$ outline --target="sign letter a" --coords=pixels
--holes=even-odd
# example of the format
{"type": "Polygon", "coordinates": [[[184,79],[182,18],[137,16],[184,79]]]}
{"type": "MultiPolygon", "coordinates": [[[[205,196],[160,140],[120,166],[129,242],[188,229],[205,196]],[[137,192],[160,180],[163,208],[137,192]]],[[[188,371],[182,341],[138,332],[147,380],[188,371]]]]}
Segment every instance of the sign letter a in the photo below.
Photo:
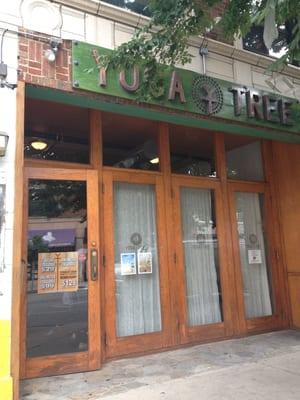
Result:
{"type": "Polygon", "coordinates": [[[176,94],[179,94],[181,103],[185,103],[186,101],[183,87],[181,79],[177,73],[176,71],[173,71],[170,84],[168,100],[175,100],[176,94]]]}

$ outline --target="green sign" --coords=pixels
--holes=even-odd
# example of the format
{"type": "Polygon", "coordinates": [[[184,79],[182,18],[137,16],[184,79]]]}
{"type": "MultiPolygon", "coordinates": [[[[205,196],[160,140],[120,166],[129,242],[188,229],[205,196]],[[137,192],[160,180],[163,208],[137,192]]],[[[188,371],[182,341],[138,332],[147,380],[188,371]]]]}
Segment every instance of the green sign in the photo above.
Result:
{"type": "MultiPolygon", "coordinates": [[[[160,106],[195,114],[200,114],[208,118],[213,117],[276,129],[300,135],[300,121],[294,119],[290,108],[296,100],[280,96],[276,94],[244,87],[225,81],[213,78],[183,69],[165,67],[163,72],[164,76],[164,95],[159,99],[153,99],[148,103],[160,106]]],[[[137,93],[143,78],[143,70],[135,65],[130,71],[110,69],[106,70],[99,68],[98,63],[99,54],[106,54],[112,50],[107,49],[81,42],[73,42],[72,52],[73,68],[73,89],[80,89],[117,97],[133,100],[137,100],[137,93]]]]}

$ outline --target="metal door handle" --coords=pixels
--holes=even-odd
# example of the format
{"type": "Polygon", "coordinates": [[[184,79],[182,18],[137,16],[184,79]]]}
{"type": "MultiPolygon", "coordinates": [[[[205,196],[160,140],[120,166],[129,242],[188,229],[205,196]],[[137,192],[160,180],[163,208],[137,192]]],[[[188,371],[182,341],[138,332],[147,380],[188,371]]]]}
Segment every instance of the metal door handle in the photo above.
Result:
{"type": "Polygon", "coordinates": [[[97,249],[93,248],[90,253],[91,255],[91,279],[92,281],[96,281],[98,278],[98,253],[97,249]]]}

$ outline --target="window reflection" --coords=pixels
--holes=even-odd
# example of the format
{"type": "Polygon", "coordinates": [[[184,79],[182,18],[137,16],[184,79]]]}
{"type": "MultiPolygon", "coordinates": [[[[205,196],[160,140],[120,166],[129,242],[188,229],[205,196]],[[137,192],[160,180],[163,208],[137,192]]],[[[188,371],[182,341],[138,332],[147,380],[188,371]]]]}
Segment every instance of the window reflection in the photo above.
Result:
{"type": "Polygon", "coordinates": [[[148,6],[149,0],[103,0],[103,2],[129,10],[142,15],[150,16],[151,15],[149,10],[147,6],[148,6]]]}
{"type": "Polygon", "coordinates": [[[233,135],[225,135],[225,145],[227,169],[227,175],[229,179],[252,181],[264,181],[264,172],[261,146],[261,142],[255,138],[233,135]]]}
{"type": "Polygon", "coordinates": [[[25,123],[24,154],[25,158],[44,160],[60,161],[87,164],[89,163],[89,113],[88,109],[53,102],[37,100],[27,98],[25,105],[25,123]]]}
{"type": "MultiPolygon", "coordinates": [[[[286,52],[286,48],[291,39],[290,39],[293,35],[293,30],[297,23],[291,20],[285,22],[285,24],[280,25],[277,27],[278,31],[278,37],[274,41],[270,50],[265,45],[263,38],[264,26],[258,25],[253,25],[250,30],[243,39],[243,48],[247,50],[255,53],[273,57],[278,58],[282,57],[286,52]]],[[[300,67],[300,62],[295,59],[291,64],[300,67]]]]}
{"type": "Polygon", "coordinates": [[[172,173],[194,176],[199,176],[216,177],[216,173],[214,155],[214,134],[211,132],[180,126],[172,125],[174,126],[170,126],[170,139],[171,161],[171,165],[172,173]]]}
{"type": "Polygon", "coordinates": [[[88,288],[87,275],[87,226],[86,203],[86,182],[39,180],[29,180],[29,204],[27,262],[27,356],[31,357],[64,353],[83,351],[87,350],[88,343],[87,308],[87,292],[88,288]]]}
{"type": "Polygon", "coordinates": [[[159,170],[159,156],[157,138],[158,128],[158,124],[152,121],[109,113],[103,114],[103,123],[102,127],[103,135],[103,164],[106,166],[112,166],[117,168],[138,169],[154,171],[159,170]]]}

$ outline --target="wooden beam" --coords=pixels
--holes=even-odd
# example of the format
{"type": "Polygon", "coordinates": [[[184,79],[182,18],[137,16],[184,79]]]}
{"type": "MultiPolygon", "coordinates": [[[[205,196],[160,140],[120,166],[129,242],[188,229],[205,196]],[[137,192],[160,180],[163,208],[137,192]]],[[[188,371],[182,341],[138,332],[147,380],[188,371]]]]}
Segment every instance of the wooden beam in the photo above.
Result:
{"type": "Polygon", "coordinates": [[[15,159],[15,185],[14,208],[14,226],[13,241],[14,245],[13,250],[12,305],[12,338],[11,347],[13,350],[11,354],[11,366],[13,381],[13,396],[14,400],[19,400],[20,357],[20,344],[21,336],[20,327],[21,307],[22,277],[22,231],[23,209],[23,172],[24,158],[23,154],[24,140],[24,120],[25,98],[25,82],[18,82],[17,93],[16,120],[16,136],[15,159]]]}

